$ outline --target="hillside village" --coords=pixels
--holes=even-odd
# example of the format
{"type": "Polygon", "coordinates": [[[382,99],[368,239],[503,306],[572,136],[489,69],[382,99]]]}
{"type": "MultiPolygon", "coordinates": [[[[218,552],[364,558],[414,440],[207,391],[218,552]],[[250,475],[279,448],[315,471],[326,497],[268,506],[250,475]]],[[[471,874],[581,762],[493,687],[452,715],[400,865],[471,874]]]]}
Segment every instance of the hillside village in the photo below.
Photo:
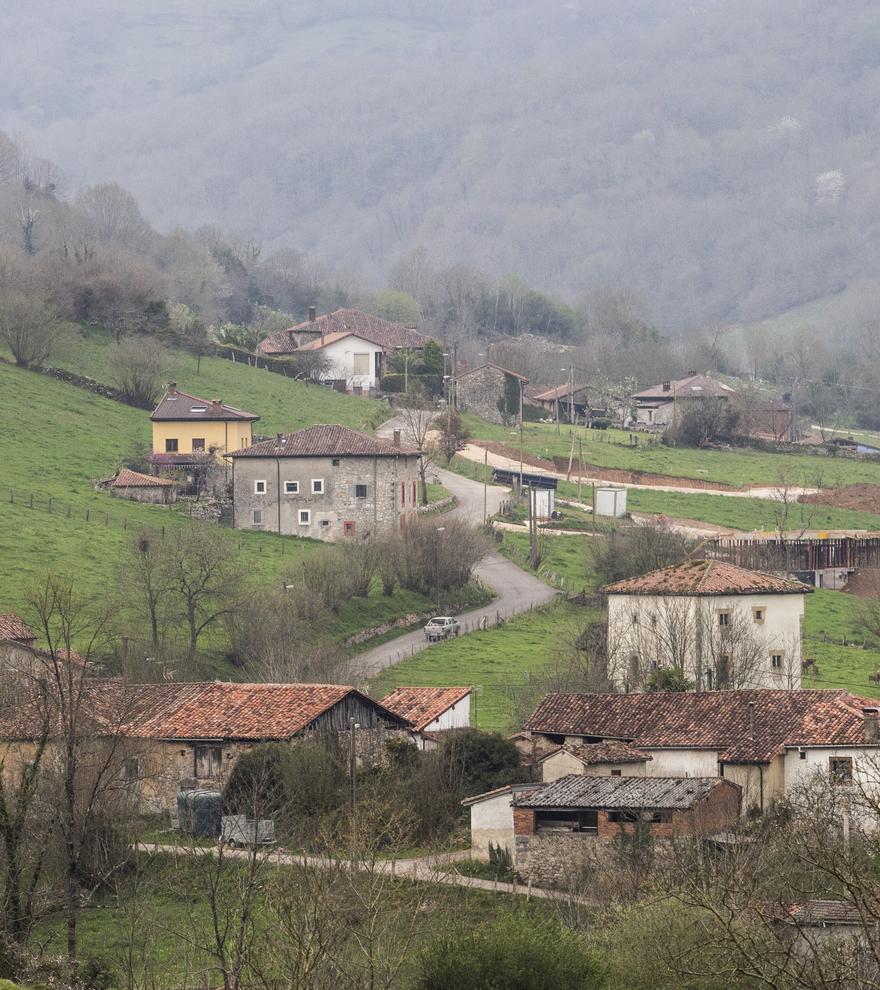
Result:
{"type": "Polygon", "coordinates": [[[425,248],[405,252],[379,288],[324,269],[296,251],[213,229],[155,231],[129,192],[108,182],[66,197],[54,166],[0,133],[0,797],[0,990],[417,990],[749,990],[880,987],[880,434],[870,386],[846,383],[854,361],[875,362],[856,346],[821,370],[808,333],[771,351],[760,325],[674,336],[654,327],[631,292],[603,287],[571,304],[514,276],[482,277],[463,263],[435,269],[425,248]]]}

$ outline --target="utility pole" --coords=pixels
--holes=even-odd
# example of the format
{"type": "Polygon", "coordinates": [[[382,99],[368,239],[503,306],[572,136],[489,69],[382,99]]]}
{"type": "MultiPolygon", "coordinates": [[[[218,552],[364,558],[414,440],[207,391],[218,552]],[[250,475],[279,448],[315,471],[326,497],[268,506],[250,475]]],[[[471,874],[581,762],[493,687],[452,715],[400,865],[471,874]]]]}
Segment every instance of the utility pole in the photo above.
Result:
{"type": "Polygon", "coordinates": [[[352,876],[356,875],[358,860],[358,838],[357,815],[357,770],[356,737],[355,733],[359,725],[354,718],[350,716],[349,721],[350,747],[351,809],[351,868],[352,876]]]}
{"type": "Polygon", "coordinates": [[[483,490],[483,520],[484,526],[487,522],[487,495],[488,473],[488,450],[484,448],[484,467],[483,490]]]}
{"type": "Polygon", "coordinates": [[[519,416],[520,462],[519,479],[520,493],[522,493],[523,481],[523,395],[524,383],[522,379],[519,379],[519,416]]]}
{"type": "Polygon", "coordinates": [[[440,586],[439,573],[439,565],[437,541],[437,534],[441,533],[445,531],[445,527],[436,527],[433,539],[434,562],[435,589],[437,609],[437,614],[439,615],[441,608],[440,586]]]}
{"type": "Polygon", "coordinates": [[[569,406],[570,422],[572,434],[574,433],[575,418],[574,413],[574,399],[573,384],[574,378],[573,374],[574,366],[570,364],[569,399],[569,406]]]}

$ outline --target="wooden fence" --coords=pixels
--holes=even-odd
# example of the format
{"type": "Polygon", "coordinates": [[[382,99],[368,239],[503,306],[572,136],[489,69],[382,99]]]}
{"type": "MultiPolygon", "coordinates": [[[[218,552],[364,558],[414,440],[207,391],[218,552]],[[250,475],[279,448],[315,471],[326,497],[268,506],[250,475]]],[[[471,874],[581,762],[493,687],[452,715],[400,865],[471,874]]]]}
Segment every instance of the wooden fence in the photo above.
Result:
{"type": "Polygon", "coordinates": [[[716,539],[705,544],[705,551],[707,556],[753,570],[797,572],[830,569],[853,570],[863,568],[880,567],[880,537],[860,538],[841,537],[825,539],[716,539]]]}

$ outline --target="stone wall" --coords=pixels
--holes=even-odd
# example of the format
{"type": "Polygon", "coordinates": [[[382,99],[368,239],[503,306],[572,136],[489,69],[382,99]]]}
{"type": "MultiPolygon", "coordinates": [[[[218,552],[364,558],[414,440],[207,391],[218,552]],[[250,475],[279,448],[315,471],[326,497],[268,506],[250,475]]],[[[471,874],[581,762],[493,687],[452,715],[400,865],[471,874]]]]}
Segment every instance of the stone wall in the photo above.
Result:
{"type": "MultiPolygon", "coordinates": [[[[491,422],[503,425],[503,418],[498,406],[499,401],[504,399],[505,391],[505,380],[508,376],[499,368],[488,365],[459,377],[455,384],[457,405],[462,411],[471,412],[491,422]]],[[[518,422],[518,411],[511,419],[518,422]]]]}
{"type": "Polygon", "coordinates": [[[399,526],[401,518],[417,512],[417,456],[403,454],[399,456],[365,457],[259,457],[234,458],[234,527],[246,529],[260,529],[329,541],[361,536],[386,528],[399,526]],[[286,492],[286,482],[298,483],[298,492],[286,492]],[[312,483],[317,480],[323,481],[323,492],[314,492],[312,483]],[[257,494],[256,481],[265,482],[265,493],[257,494]],[[366,486],[366,496],[360,497],[356,492],[359,485],[366,486]],[[300,511],[308,511],[307,521],[300,522],[300,511]],[[254,511],[262,512],[260,522],[254,523],[254,511]]]}

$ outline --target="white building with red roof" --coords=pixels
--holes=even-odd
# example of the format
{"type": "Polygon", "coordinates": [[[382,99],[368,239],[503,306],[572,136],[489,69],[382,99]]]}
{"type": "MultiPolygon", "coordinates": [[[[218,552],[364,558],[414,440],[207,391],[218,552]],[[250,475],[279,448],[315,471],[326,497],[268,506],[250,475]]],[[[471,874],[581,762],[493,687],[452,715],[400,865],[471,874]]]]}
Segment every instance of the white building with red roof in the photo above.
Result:
{"type": "Polygon", "coordinates": [[[608,600],[608,674],[614,684],[626,690],[641,690],[675,675],[697,689],[730,688],[798,688],[801,684],[801,633],[805,595],[813,589],[798,581],[766,573],[750,571],[720,560],[693,560],[614,583],[603,588],[608,600]]]}
{"type": "Polygon", "coordinates": [[[414,740],[422,749],[431,748],[434,743],[433,733],[470,727],[471,687],[398,687],[380,701],[382,706],[412,723],[414,740]]]}

